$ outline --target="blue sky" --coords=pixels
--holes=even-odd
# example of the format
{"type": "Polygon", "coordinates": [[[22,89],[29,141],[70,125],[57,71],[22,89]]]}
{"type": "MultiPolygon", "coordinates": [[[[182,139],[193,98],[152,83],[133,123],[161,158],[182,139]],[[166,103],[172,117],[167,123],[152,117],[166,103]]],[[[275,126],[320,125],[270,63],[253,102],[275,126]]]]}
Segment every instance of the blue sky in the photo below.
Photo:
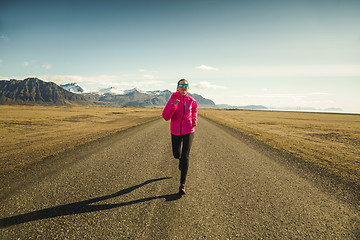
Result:
{"type": "Polygon", "coordinates": [[[0,79],[23,79],[30,76],[60,84],[76,82],[89,89],[112,86],[121,89],[138,88],[142,90],[175,90],[177,80],[184,77],[190,81],[190,91],[211,99],[218,104],[244,105],[257,104],[272,107],[304,107],[327,108],[336,107],[348,112],[360,112],[360,0],[313,0],[285,1],[257,0],[249,1],[221,0],[144,1],[140,0],[96,1],[32,1],[2,0],[0,4],[0,79]]]}

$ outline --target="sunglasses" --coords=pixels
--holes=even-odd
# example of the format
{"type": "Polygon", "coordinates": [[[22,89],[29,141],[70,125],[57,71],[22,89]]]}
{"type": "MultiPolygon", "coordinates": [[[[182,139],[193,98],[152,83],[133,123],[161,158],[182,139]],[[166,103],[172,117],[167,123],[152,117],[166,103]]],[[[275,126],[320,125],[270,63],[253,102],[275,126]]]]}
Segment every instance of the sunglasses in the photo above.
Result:
{"type": "Polygon", "coordinates": [[[178,84],[178,87],[188,87],[188,84],[178,84]]]}

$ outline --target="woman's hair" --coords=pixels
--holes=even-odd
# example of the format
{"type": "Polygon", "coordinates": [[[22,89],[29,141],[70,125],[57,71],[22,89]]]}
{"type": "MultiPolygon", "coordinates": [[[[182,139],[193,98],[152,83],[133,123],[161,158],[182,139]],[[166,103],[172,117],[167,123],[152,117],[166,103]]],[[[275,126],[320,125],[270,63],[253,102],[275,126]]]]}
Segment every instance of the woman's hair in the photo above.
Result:
{"type": "Polygon", "coordinates": [[[180,79],[177,84],[178,86],[181,81],[186,81],[187,83],[189,82],[185,79],[180,79]]]}

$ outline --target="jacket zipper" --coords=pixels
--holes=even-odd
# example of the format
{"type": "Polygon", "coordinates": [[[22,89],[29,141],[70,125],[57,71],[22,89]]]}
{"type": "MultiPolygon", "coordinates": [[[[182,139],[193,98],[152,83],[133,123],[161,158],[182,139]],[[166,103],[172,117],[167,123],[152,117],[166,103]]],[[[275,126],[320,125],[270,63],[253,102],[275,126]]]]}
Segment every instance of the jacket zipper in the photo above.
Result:
{"type": "Polygon", "coordinates": [[[183,114],[180,125],[180,135],[182,135],[182,124],[185,113],[185,98],[184,100],[185,96],[183,96],[183,114]]]}

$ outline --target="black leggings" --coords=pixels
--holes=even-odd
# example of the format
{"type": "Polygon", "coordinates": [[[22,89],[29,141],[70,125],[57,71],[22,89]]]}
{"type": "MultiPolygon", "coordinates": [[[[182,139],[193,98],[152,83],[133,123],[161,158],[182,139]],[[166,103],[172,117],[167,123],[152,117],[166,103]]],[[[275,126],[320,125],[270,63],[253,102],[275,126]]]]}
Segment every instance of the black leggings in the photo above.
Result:
{"type": "Polygon", "coordinates": [[[179,159],[180,163],[179,162],[179,167],[181,171],[181,177],[180,182],[181,184],[185,184],[189,163],[189,155],[192,143],[194,137],[194,133],[189,133],[191,134],[181,135],[173,135],[172,133],[172,146],[174,158],[175,158],[179,159]],[[181,142],[182,144],[182,150],[181,147],[181,142]]]}

